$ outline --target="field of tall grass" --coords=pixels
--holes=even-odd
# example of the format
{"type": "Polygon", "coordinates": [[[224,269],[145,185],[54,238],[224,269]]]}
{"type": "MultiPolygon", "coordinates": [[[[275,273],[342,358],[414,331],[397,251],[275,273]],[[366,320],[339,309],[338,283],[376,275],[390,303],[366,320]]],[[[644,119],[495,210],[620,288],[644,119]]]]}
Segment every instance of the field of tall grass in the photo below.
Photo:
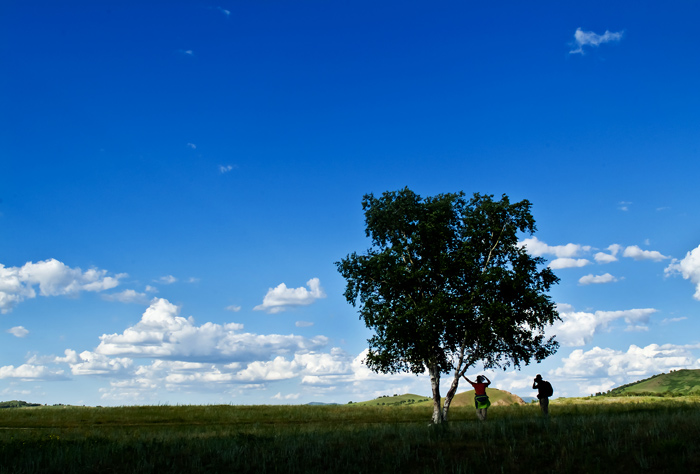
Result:
{"type": "Polygon", "coordinates": [[[102,408],[76,407],[11,408],[0,410],[0,473],[216,473],[220,472],[253,473],[498,473],[561,473],[700,472],[700,398],[666,399],[642,398],[634,399],[581,399],[552,401],[550,418],[542,418],[536,405],[490,408],[488,422],[477,422],[473,408],[453,408],[448,428],[429,427],[430,407],[286,406],[155,406],[102,408]]]}

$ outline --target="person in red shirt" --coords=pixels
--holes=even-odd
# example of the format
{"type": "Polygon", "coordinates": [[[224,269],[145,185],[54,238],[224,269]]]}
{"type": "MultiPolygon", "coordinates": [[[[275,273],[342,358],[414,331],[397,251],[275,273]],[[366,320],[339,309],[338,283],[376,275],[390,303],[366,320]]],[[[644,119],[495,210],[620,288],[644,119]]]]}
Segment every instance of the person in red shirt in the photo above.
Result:
{"type": "Polygon", "coordinates": [[[491,383],[489,379],[486,376],[478,375],[475,383],[465,376],[463,376],[467,382],[471,384],[475,391],[475,397],[474,397],[477,416],[481,421],[485,421],[487,417],[487,410],[490,405],[490,402],[485,390],[491,383]]]}

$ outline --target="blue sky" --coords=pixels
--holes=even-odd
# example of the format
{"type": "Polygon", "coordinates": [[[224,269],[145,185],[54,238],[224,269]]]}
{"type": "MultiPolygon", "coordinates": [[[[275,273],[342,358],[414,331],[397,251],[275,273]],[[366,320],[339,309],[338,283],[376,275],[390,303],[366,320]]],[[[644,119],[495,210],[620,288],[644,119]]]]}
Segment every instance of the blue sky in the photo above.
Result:
{"type": "Polygon", "coordinates": [[[0,399],[95,405],[170,403],[271,403],[344,402],[395,393],[429,394],[427,377],[373,375],[361,363],[369,332],[343,297],[344,283],[333,264],[350,252],[366,250],[361,197],[407,186],[424,196],[447,192],[485,193],[531,200],[539,232],[523,243],[531,253],[546,257],[562,281],[552,292],[563,320],[549,331],[562,343],[558,353],[539,365],[488,373],[495,386],[528,397],[535,373],[552,381],[557,396],[585,395],[677,368],[700,368],[697,314],[700,307],[700,235],[698,179],[700,172],[700,71],[697,2],[637,2],[634,9],[621,2],[496,2],[341,1],[129,2],[26,2],[9,0],[0,10],[0,399]]]}

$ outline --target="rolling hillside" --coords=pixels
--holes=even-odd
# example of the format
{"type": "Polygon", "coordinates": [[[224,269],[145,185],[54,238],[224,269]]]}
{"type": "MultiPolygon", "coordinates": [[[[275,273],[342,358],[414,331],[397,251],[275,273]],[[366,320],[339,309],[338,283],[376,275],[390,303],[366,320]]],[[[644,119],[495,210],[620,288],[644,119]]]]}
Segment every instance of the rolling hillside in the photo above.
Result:
{"type": "Polygon", "coordinates": [[[602,395],[613,396],[648,395],[673,395],[677,396],[690,395],[696,395],[700,394],[700,370],[685,369],[656,375],[649,378],[615,388],[602,395]]]}
{"type": "MultiPolygon", "coordinates": [[[[351,403],[354,405],[365,406],[432,406],[432,399],[428,397],[411,394],[405,394],[403,395],[386,396],[362,402],[351,403]]],[[[487,388],[487,393],[493,406],[503,406],[516,404],[521,405],[526,404],[520,397],[503,390],[487,388]]],[[[459,393],[454,397],[451,405],[452,407],[473,406],[474,390],[459,393]]]]}

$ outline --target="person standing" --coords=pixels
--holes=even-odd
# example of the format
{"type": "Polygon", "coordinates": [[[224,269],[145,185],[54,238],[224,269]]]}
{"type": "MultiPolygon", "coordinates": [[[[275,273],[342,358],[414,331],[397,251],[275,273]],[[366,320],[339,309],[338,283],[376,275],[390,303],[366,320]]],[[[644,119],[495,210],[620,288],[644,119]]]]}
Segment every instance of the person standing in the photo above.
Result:
{"type": "Polygon", "coordinates": [[[475,391],[475,397],[474,397],[477,416],[481,421],[485,421],[487,417],[487,410],[490,405],[490,401],[484,389],[489,386],[491,382],[486,376],[478,375],[475,383],[464,376],[463,376],[467,382],[471,384],[475,391]]]}
{"type": "Polygon", "coordinates": [[[553,396],[553,389],[549,381],[543,380],[541,375],[538,373],[534,380],[533,387],[531,388],[539,390],[537,397],[539,400],[539,404],[542,412],[544,416],[548,416],[549,397],[553,396]]]}

